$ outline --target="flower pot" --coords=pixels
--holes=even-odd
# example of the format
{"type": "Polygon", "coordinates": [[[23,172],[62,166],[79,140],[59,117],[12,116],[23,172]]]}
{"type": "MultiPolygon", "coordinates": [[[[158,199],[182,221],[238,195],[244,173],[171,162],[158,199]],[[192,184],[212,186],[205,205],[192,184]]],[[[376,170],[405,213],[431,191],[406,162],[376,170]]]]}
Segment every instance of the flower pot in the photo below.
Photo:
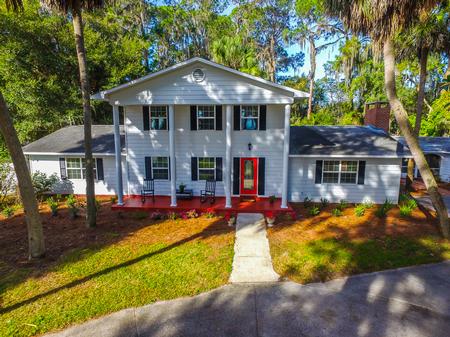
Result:
{"type": "Polygon", "coordinates": [[[275,218],[273,217],[271,218],[267,217],[266,220],[268,227],[273,227],[275,220],[275,218]]]}
{"type": "Polygon", "coordinates": [[[233,227],[235,225],[236,219],[232,217],[232,219],[231,217],[228,221],[228,226],[233,227]]]}

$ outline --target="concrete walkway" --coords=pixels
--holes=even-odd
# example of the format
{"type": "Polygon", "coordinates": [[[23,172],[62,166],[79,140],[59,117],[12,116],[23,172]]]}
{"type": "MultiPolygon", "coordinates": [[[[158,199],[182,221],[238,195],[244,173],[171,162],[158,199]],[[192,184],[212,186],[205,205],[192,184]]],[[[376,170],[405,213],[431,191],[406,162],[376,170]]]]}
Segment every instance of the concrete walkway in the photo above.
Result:
{"type": "Polygon", "coordinates": [[[283,282],[259,284],[233,284],[190,298],[183,298],[125,310],[71,328],[50,336],[57,337],[123,337],[170,337],[174,336],[193,337],[279,337],[301,336],[328,337],[344,336],[377,337],[448,337],[450,329],[450,262],[441,263],[350,277],[320,284],[312,284],[304,286],[291,282],[283,282]]]}
{"type": "Polygon", "coordinates": [[[236,227],[236,239],[234,249],[235,252],[233,262],[232,272],[230,278],[230,283],[246,283],[269,282],[275,282],[279,280],[279,275],[273,270],[268,240],[267,237],[264,217],[260,214],[239,214],[237,218],[236,227]]]}

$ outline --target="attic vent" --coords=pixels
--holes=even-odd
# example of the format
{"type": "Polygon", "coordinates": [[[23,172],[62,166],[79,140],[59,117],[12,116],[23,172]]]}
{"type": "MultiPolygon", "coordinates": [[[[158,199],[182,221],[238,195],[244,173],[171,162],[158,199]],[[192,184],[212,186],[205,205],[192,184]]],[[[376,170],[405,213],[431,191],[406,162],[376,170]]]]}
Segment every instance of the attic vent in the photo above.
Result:
{"type": "Polygon", "coordinates": [[[197,68],[192,72],[192,76],[195,82],[202,82],[204,80],[205,76],[205,74],[202,69],[197,68]]]}

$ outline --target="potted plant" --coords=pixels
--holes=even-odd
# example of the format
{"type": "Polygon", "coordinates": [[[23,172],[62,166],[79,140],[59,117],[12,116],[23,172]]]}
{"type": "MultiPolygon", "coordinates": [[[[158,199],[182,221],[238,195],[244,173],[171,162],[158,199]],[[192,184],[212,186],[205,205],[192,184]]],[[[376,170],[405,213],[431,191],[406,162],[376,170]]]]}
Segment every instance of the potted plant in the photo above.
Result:
{"type": "Polygon", "coordinates": [[[180,194],[184,193],[186,186],[184,183],[181,183],[179,186],[179,192],[180,194]]]}
{"type": "Polygon", "coordinates": [[[231,227],[236,223],[236,219],[235,215],[234,215],[230,213],[226,213],[225,216],[225,220],[229,223],[227,224],[231,227]]]}
{"type": "Polygon", "coordinates": [[[269,195],[269,202],[270,204],[274,204],[274,203],[276,199],[275,195],[271,195],[270,197],[269,195]]]}
{"type": "Polygon", "coordinates": [[[275,221],[275,216],[274,212],[270,211],[269,211],[265,213],[265,216],[268,227],[273,227],[273,225],[275,221]]]}

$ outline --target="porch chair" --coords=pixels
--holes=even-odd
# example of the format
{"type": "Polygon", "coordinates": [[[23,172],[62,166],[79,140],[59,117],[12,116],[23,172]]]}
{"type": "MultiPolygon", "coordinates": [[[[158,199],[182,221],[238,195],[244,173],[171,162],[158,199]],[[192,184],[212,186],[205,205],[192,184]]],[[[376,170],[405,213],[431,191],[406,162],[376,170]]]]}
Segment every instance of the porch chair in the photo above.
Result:
{"type": "Polygon", "coordinates": [[[203,203],[209,198],[211,198],[210,202],[212,205],[215,201],[215,197],[216,181],[214,180],[206,180],[205,187],[205,189],[200,191],[200,199],[201,203],[203,203]]]}
{"type": "Polygon", "coordinates": [[[141,195],[142,203],[146,203],[145,202],[146,197],[151,195],[152,197],[153,203],[155,199],[154,190],[154,179],[144,179],[143,186],[141,191],[141,195]]]}

